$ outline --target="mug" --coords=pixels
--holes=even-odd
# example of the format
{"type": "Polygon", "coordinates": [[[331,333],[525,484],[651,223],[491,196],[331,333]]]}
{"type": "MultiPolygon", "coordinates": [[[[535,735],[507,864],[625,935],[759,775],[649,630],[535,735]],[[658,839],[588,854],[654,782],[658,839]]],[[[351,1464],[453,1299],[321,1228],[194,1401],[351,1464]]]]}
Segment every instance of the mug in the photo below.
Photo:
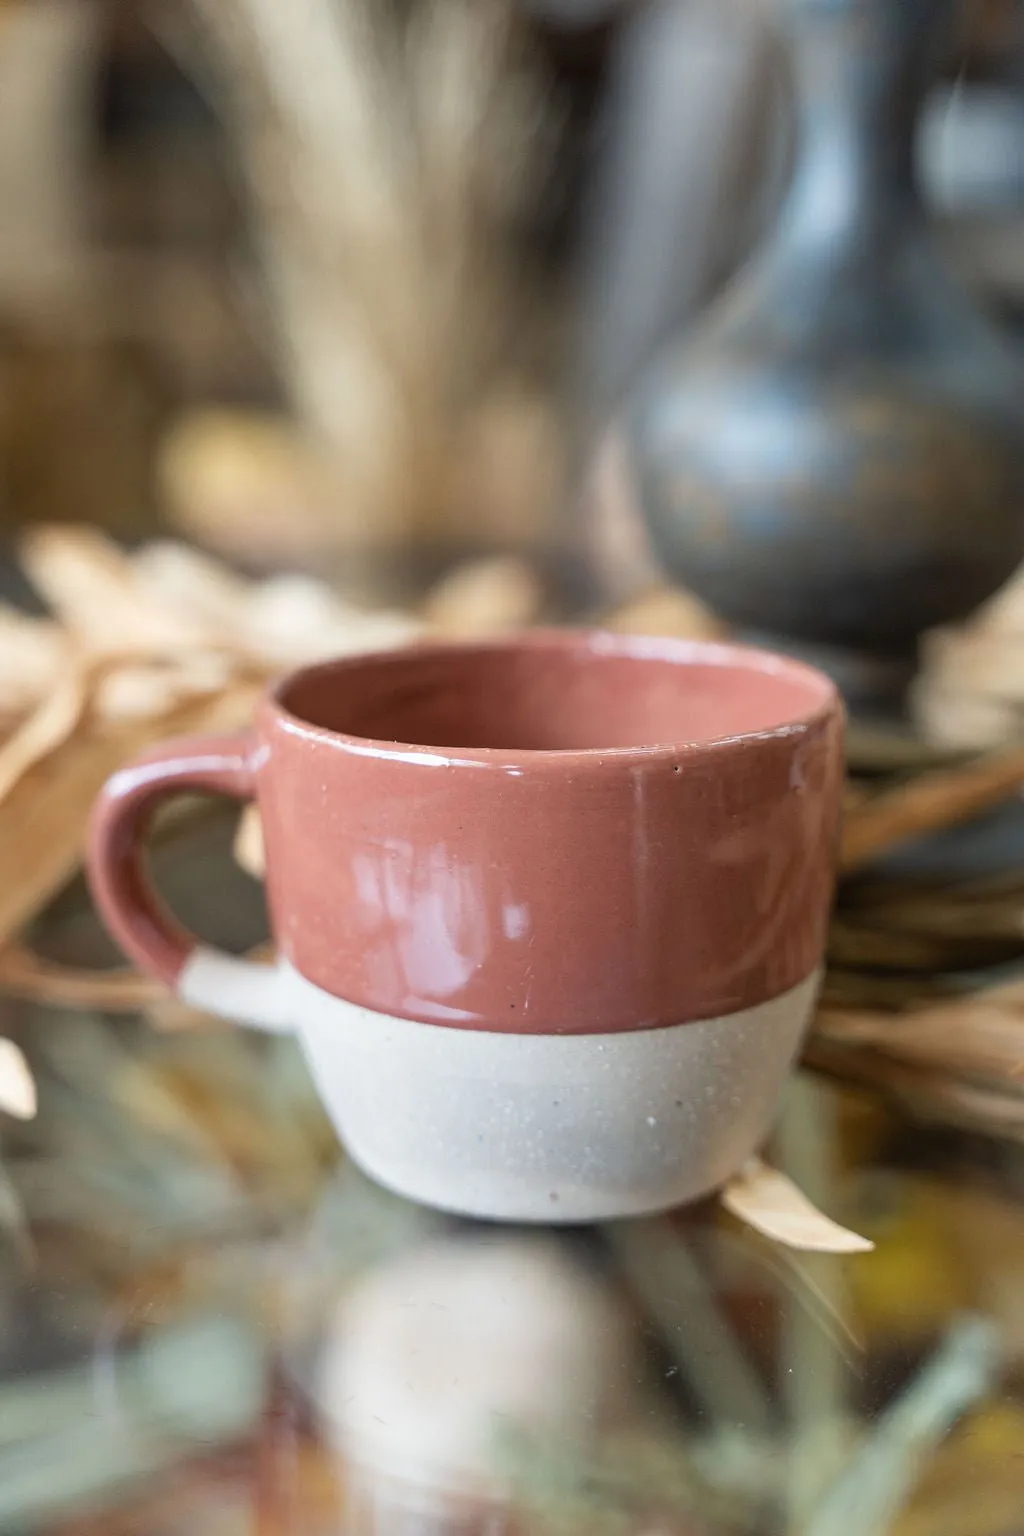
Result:
{"type": "Polygon", "coordinates": [[[765,1137],[816,997],[829,912],[843,765],[843,711],[832,682],[809,666],[753,649],[676,639],[541,630],[477,644],[426,644],[314,666],[288,676],[264,698],[251,734],[171,742],[112,776],[95,808],[88,865],[93,891],[110,931],[130,956],[192,1005],[257,1027],[296,1030],[326,1107],[351,1157],[379,1182],[416,1201],[469,1216],[526,1221],[589,1221],[663,1209],[711,1192],[731,1176],[765,1137]],[[199,791],[257,800],[264,829],[269,910],[279,960],[272,966],[211,951],[176,923],[154,893],[143,864],[146,821],[164,797],[199,791]]]}

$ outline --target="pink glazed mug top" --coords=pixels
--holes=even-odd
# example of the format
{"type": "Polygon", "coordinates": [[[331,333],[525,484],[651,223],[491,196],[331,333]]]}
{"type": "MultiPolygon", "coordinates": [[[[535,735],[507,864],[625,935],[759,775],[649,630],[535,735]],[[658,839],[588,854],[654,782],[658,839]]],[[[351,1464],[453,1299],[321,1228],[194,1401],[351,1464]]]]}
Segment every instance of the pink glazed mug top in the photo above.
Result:
{"type": "Polygon", "coordinates": [[[115,936],[139,963],[175,985],[199,943],[171,921],[149,886],[140,855],[146,820],[159,797],[198,789],[257,799],[263,820],[273,934],[284,960],[321,991],[387,1016],[465,1029],[520,1034],[589,1034],[665,1027],[727,1015],[772,999],[807,979],[820,963],[829,911],[843,764],[841,704],[829,680],[802,664],[741,647],[583,632],[539,632],[475,645],[428,644],[386,654],[348,658],[295,673],[266,697],[251,736],[171,744],[110,780],[94,818],[89,870],[99,903],[115,936]]]}

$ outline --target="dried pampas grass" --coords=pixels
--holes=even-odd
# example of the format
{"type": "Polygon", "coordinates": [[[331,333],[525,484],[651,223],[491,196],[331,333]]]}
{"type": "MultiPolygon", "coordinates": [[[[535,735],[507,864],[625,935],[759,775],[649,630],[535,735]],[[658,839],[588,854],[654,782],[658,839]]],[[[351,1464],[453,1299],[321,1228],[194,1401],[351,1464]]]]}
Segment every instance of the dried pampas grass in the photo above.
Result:
{"type": "Polygon", "coordinates": [[[306,511],[323,515],[322,543],[381,543],[444,532],[461,455],[478,409],[523,363],[516,353],[529,329],[522,293],[523,260],[514,255],[517,223],[537,168],[549,107],[527,60],[511,0],[424,0],[408,10],[383,0],[306,0],[298,7],[267,0],[189,0],[196,26],[193,53],[219,76],[218,96],[254,211],[271,327],[291,404],[305,429],[330,451],[333,497],[312,497],[306,511]]]}

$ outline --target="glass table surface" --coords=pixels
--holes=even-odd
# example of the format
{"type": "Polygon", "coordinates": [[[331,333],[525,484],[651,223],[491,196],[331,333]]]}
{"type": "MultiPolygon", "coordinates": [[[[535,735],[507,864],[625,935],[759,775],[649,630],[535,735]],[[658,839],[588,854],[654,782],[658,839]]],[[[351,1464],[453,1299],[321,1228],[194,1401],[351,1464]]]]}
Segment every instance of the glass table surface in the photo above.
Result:
{"type": "MultiPolygon", "coordinates": [[[[74,1536],[324,1536],[331,1532],[534,1536],[1014,1536],[1024,1525],[1024,1150],[1008,1143],[909,1124],[871,1097],[805,1074],[793,1080],[768,1154],[830,1215],[875,1241],[873,1253],[843,1258],[784,1250],[742,1226],[713,1201],[664,1216],[587,1228],[511,1228],[460,1220],[416,1207],[370,1183],[339,1151],[294,1042],[230,1028],[188,1028],[166,1011],[149,1018],[57,1010],[0,1001],[0,1033],[20,1042],[38,1084],[36,1119],[2,1124],[0,1173],[0,1532],[74,1536]]],[[[203,935],[234,948],[252,942],[261,922],[259,893],[229,868],[230,829],[204,829],[162,856],[161,882],[203,935]]],[[[58,959],[111,961],[80,892],[70,891],[50,917],[44,942],[58,959]]]]}

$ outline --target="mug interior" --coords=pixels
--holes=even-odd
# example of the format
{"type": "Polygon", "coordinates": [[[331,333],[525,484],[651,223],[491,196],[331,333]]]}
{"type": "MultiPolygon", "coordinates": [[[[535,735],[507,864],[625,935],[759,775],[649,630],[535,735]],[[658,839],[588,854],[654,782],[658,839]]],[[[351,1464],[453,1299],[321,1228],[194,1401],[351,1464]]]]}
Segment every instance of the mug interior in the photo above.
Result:
{"type": "Polygon", "coordinates": [[[774,731],[805,722],[832,708],[835,690],[827,678],[813,669],[766,652],[694,641],[568,633],[478,644],[416,646],[384,654],[349,658],[302,671],[277,689],[277,703],[305,725],[350,737],[426,748],[536,752],[573,752],[692,745],[774,731]]]}

